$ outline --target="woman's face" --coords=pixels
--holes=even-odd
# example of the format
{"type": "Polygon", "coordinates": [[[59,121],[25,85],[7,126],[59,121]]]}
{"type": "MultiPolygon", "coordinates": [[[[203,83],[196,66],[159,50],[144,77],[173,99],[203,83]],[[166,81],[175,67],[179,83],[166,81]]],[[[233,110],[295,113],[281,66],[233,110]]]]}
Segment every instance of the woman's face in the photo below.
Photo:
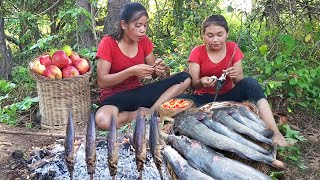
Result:
{"type": "Polygon", "coordinates": [[[142,16],[142,17],[135,21],[128,23],[130,24],[125,24],[125,25],[121,27],[124,29],[125,33],[128,37],[134,41],[140,41],[145,35],[147,30],[148,24],[148,20],[149,20],[147,16],[142,16]]]}
{"type": "Polygon", "coordinates": [[[225,29],[221,26],[215,25],[211,25],[207,27],[206,28],[203,37],[205,44],[212,50],[221,50],[223,46],[224,46],[227,38],[228,38],[228,34],[225,29]]]}

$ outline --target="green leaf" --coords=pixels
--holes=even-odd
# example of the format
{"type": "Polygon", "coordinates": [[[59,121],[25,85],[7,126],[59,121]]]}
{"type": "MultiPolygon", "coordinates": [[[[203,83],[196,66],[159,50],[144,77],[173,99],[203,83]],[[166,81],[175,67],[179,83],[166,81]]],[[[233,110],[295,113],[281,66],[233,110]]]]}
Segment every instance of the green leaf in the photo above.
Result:
{"type": "Polygon", "coordinates": [[[293,78],[289,80],[289,84],[292,85],[296,85],[297,83],[297,78],[293,78]]]}
{"type": "Polygon", "coordinates": [[[309,33],[305,38],[305,42],[309,42],[311,39],[311,35],[309,33]]]}
{"type": "Polygon", "coordinates": [[[265,70],[266,74],[270,74],[271,72],[272,67],[271,64],[266,64],[265,66],[265,70]]]}
{"type": "Polygon", "coordinates": [[[268,45],[261,45],[259,48],[260,53],[263,55],[265,55],[266,54],[268,49],[268,45]]]}

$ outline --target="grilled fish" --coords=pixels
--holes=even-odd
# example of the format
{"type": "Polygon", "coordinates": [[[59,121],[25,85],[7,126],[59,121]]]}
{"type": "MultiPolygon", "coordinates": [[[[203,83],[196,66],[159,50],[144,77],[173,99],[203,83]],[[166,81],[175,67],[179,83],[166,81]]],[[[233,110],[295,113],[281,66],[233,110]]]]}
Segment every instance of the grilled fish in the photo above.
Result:
{"type": "Polygon", "coordinates": [[[185,114],[181,114],[176,117],[174,123],[174,130],[180,134],[185,135],[191,138],[199,141],[208,146],[222,150],[227,150],[225,151],[233,152],[243,158],[248,158],[257,161],[263,162],[279,168],[284,168],[284,163],[274,158],[274,154],[267,155],[259,152],[249,147],[231,139],[223,135],[211,130],[205,125],[200,122],[193,116],[186,113],[185,114]]]}
{"type": "Polygon", "coordinates": [[[167,139],[173,148],[179,152],[182,156],[186,158],[190,165],[197,169],[202,171],[214,178],[222,180],[229,180],[233,179],[242,180],[252,179],[257,180],[270,180],[270,177],[253,168],[238,161],[233,160],[225,157],[221,154],[216,152],[212,149],[195,140],[191,140],[185,136],[178,136],[170,135],[167,139]]]}
{"type": "Polygon", "coordinates": [[[109,169],[111,177],[115,177],[117,173],[118,161],[118,152],[117,135],[116,120],[114,116],[112,114],[112,118],[110,127],[109,132],[107,136],[107,140],[108,156],[108,161],[109,169]]]}
{"type": "Polygon", "coordinates": [[[160,138],[158,124],[158,113],[155,111],[151,117],[150,121],[149,140],[149,144],[151,152],[151,154],[155,162],[155,163],[160,175],[160,178],[163,179],[162,171],[161,170],[162,162],[162,158],[160,153],[161,149],[160,144],[160,138]]]}
{"type": "Polygon", "coordinates": [[[96,136],[95,117],[95,113],[93,112],[91,112],[89,121],[88,121],[87,125],[86,144],[85,151],[86,153],[86,157],[87,171],[90,176],[90,179],[93,180],[93,176],[95,172],[96,164],[96,136]]]}
{"type": "Polygon", "coordinates": [[[162,154],[166,161],[173,170],[178,177],[179,179],[188,180],[214,180],[211,177],[194,168],[188,164],[187,160],[186,160],[174,149],[170,146],[165,146],[163,152],[162,150],[162,154]]]}
{"type": "Polygon", "coordinates": [[[134,133],[134,140],[133,138],[135,151],[136,162],[137,168],[140,173],[140,178],[142,178],[142,173],[146,159],[146,139],[145,141],[146,129],[145,119],[144,117],[140,115],[140,110],[138,110],[136,121],[136,123],[134,133]]]}
{"type": "Polygon", "coordinates": [[[75,138],[75,131],[73,122],[72,107],[70,107],[69,110],[69,114],[68,121],[66,129],[66,135],[64,147],[65,147],[65,160],[69,173],[70,178],[71,180],[73,179],[73,175],[75,160],[74,162],[75,144],[74,146],[75,138]]]}

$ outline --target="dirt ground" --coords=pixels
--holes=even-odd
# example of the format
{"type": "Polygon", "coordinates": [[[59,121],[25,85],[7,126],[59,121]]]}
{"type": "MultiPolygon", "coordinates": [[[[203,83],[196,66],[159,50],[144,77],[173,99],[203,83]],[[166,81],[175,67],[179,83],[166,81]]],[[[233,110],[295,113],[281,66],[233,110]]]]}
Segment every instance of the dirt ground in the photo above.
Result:
{"type": "MultiPolygon", "coordinates": [[[[293,180],[315,180],[320,179],[320,141],[319,143],[320,135],[320,114],[297,106],[291,114],[285,111],[280,107],[278,106],[272,109],[275,112],[284,114],[288,118],[288,122],[292,128],[299,131],[307,140],[306,142],[298,142],[297,145],[301,148],[303,163],[308,167],[304,169],[299,168],[297,164],[292,161],[281,159],[285,161],[287,165],[284,175],[278,179],[293,180]]],[[[54,143],[58,138],[43,136],[21,135],[5,134],[1,132],[0,139],[0,180],[21,179],[28,179],[27,174],[27,168],[19,163],[18,160],[12,157],[18,153],[12,153],[18,150],[22,150],[24,158],[28,158],[30,152],[37,147],[43,147],[54,143]]],[[[28,132],[47,133],[64,134],[64,130],[46,130],[42,129],[37,126],[33,128],[25,128],[22,121],[21,125],[14,127],[3,124],[0,124],[0,130],[21,131],[28,132]]],[[[77,134],[81,134],[84,135],[85,129],[84,127],[77,127],[77,134]]]]}

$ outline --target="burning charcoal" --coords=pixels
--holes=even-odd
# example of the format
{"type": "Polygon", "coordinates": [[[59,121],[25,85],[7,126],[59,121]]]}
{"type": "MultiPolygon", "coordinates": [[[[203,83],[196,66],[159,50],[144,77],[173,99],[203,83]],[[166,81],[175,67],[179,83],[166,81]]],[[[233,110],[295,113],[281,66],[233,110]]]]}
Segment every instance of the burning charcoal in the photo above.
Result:
{"type": "Polygon", "coordinates": [[[107,142],[105,141],[101,141],[103,140],[97,142],[97,147],[106,147],[107,146],[107,142]]]}
{"type": "Polygon", "coordinates": [[[23,158],[24,154],[23,151],[19,150],[14,151],[12,154],[12,156],[14,159],[18,159],[23,158]]]}

